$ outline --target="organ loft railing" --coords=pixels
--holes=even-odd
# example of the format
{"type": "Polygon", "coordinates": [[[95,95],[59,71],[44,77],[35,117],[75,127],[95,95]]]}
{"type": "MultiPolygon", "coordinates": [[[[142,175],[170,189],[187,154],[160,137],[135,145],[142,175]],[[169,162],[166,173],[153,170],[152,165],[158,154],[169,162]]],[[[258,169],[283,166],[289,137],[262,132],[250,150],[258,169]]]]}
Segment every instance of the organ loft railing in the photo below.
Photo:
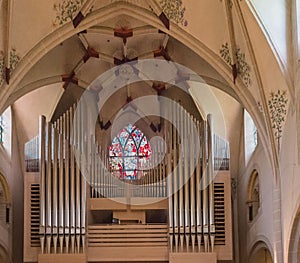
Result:
{"type": "Polygon", "coordinates": [[[161,143],[152,146],[152,160],[155,164],[144,171],[144,176],[137,180],[123,182],[110,173],[108,151],[102,148],[89,133],[84,122],[84,112],[74,115],[76,104],[53,123],[47,123],[44,116],[40,117],[40,128],[39,135],[25,145],[25,159],[27,172],[40,172],[40,237],[41,253],[82,253],[86,252],[87,212],[87,198],[149,197],[154,198],[168,198],[168,222],[169,248],[171,252],[209,252],[214,250],[216,232],[214,190],[213,178],[216,170],[229,170],[229,144],[214,133],[212,116],[208,115],[205,121],[197,120],[182,108],[165,109],[169,120],[164,126],[164,135],[166,144],[161,143]],[[88,170],[88,174],[82,175],[83,170],[88,170]]]}

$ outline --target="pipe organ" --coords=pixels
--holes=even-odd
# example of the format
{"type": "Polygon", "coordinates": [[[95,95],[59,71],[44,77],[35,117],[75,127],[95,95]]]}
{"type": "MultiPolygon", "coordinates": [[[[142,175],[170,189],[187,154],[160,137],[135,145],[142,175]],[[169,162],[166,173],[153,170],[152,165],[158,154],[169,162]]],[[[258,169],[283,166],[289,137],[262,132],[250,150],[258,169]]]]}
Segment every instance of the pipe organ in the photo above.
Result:
{"type": "MultiPolygon", "coordinates": [[[[46,122],[45,117],[41,116],[39,122],[39,135],[25,145],[26,162],[31,164],[30,168],[27,172],[34,175],[40,187],[40,201],[39,228],[40,248],[34,252],[40,255],[38,262],[49,262],[42,257],[52,256],[53,262],[61,256],[84,254],[83,262],[125,261],[116,257],[114,248],[124,252],[129,261],[136,260],[137,255],[132,247],[139,247],[144,253],[140,260],[178,262],[186,260],[194,261],[190,258],[184,258],[185,255],[200,256],[221,253],[218,230],[222,228],[231,229],[230,200],[229,149],[227,142],[214,133],[212,116],[208,115],[206,120],[198,120],[181,107],[165,108],[167,119],[163,124],[160,136],[164,137],[165,142],[159,141],[151,146],[152,150],[149,166],[144,169],[136,180],[119,179],[111,169],[108,146],[98,142],[94,136],[89,134],[85,112],[75,113],[77,105],[73,106],[53,123],[46,122]],[[220,197],[220,186],[216,195],[214,188],[215,179],[227,189],[225,195],[220,197]],[[33,167],[30,155],[37,161],[38,167],[33,167]],[[123,204],[116,204],[121,199],[127,201],[123,204]],[[219,202],[214,201],[217,194],[219,202]],[[220,221],[224,221],[223,225],[219,226],[220,221]],[[133,201],[138,199],[140,204],[133,201]]],[[[226,246],[231,252],[231,233],[226,233],[226,246]]],[[[207,262],[216,262],[216,255],[212,260],[207,262]]],[[[28,261],[33,262],[32,258],[28,261]]]]}
{"type": "Polygon", "coordinates": [[[82,176],[79,167],[75,159],[74,148],[71,147],[72,143],[78,143],[78,136],[71,134],[70,130],[73,120],[73,107],[54,123],[46,123],[44,116],[40,118],[39,134],[40,156],[39,166],[40,180],[40,231],[41,253],[80,253],[85,252],[86,218],[86,196],[85,192],[86,186],[86,181],[82,176]]]}

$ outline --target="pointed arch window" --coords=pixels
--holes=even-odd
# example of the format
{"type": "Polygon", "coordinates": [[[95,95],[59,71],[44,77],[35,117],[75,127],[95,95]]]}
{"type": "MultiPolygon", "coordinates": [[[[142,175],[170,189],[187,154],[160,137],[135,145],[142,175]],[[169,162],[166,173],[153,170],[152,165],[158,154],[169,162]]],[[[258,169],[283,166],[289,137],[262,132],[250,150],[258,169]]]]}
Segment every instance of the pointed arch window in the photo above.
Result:
{"type": "Polygon", "coordinates": [[[113,174],[120,179],[134,180],[139,179],[143,176],[143,171],[148,168],[150,158],[152,153],[150,144],[148,140],[141,130],[135,126],[130,124],[123,128],[113,140],[109,150],[110,167],[113,174]]]}

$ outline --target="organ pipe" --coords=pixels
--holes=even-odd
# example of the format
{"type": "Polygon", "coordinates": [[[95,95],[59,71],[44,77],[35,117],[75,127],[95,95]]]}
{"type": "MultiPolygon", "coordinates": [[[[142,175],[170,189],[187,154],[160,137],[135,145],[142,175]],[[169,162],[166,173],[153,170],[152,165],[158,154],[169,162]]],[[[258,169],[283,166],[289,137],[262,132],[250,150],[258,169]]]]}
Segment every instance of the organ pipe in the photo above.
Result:
{"type": "Polygon", "coordinates": [[[69,167],[70,159],[69,155],[70,143],[70,136],[69,119],[70,121],[69,111],[68,111],[63,115],[64,121],[64,137],[66,140],[64,150],[65,148],[65,234],[69,233],[70,227],[70,212],[69,185],[69,167]]]}
{"type": "Polygon", "coordinates": [[[208,167],[209,187],[209,213],[210,225],[209,229],[210,233],[210,237],[212,252],[214,249],[214,236],[215,232],[214,217],[214,186],[213,182],[214,172],[214,142],[213,125],[213,121],[212,116],[210,113],[208,116],[208,167]]]}
{"type": "Polygon", "coordinates": [[[46,127],[47,131],[47,146],[48,144],[47,151],[47,160],[46,187],[47,199],[46,197],[47,202],[46,209],[47,223],[47,227],[46,231],[47,233],[51,233],[52,227],[52,197],[51,193],[52,181],[52,173],[51,175],[52,169],[51,159],[52,155],[52,124],[48,123],[47,123],[46,127]]]}
{"type": "Polygon", "coordinates": [[[46,135],[45,133],[46,119],[44,116],[40,116],[39,123],[39,143],[40,147],[39,151],[40,161],[39,159],[40,179],[40,193],[41,197],[40,204],[40,224],[41,226],[40,233],[44,233],[45,229],[44,229],[46,224],[45,217],[45,184],[46,186],[45,179],[45,152],[46,146],[45,148],[46,143],[45,141],[46,135]]]}
{"type": "Polygon", "coordinates": [[[214,225],[214,210],[213,193],[214,189],[213,188],[213,183],[214,163],[214,153],[213,148],[214,150],[213,130],[213,123],[212,116],[210,113],[208,116],[208,141],[208,168],[209,188],[209,220],[210,224],[214,225]]]}
{"type": "Polygon", "coordinates": [[[53,196],[53,233],[57,233],[58,221],[58,180],[58,173],[57,175],[58,167],[58,134],[55,128],[54,127],[52,128],[53,138],[52,142],[53,148],[52,146],[53,152],[53,176],[52,174],[53,180],[52,194],[53,196]]]}
{"type": "Polygon", "coordinates": [[[133,196],[140,197],[161,197],[168,196],[169,228],[171,251],[175,252],[200,251],[202,238],[204,239],[205,251],[208,252],[210,244],[212,251],[214,246],[215,225],[214,214],[214,195],[213,182],[215,152],[219,158],[220,152],[219,148],[224,147],[223,141],[213,133],[213,123],[211,114],[207,116],[207,122],[196,120],[181,107],[177,107],[174,103],[167,111],[169,122],[164,125],[165,130],[164,135],[167,140],[167,151],[164,150],[165,145],[160,142],[152,146],[153,152],[152,160],[155,164],[154,168],[148,170],[147,175],[140,179],[141,186],[138,190],[135,184],[126,183],[125,189],[111,176],[105,172],[105,167],[109,167],[109,159],[106,151],[97,144],[94,137],[89,135],[82,122],[86,112],[81,111],[74,116],[75,106],[73,106],[54,123],[46,123],[45,117],[40,117],[39,142],[41,199],[40,204],[40,220],[41,248],[43,253],[46,240],[47,253],[57,253],[56,248],[58,241],[60,249],[58,253],[70,253],[84,251],[86,224],[86,183],[81,171],[89,166],[90,192],[90,197],[95,198],[127,196],[128,200],[133,196]],[[200,136],[200,144],[194,145],[197,140],[200,136]],[[165,176],[173,174],[167,180],[165,176]],[[75,159],[75,154],[80,157],[75,159]],[[162,157],[166,151],[166,157],[162,157]],[[196,156],[199,151],[200,155],[196,156]]]}
{"type": "Polygon", "coordinates": [[[64,183],[64,157],[63,153],[64,145],[63,134],[62,127],[63,121],[62,116],[59,121],[60,123],[59,142],[59,233],[62,234],[63,234],[64,221],[64,191],[63,187],[64,183]]]}
{"type": "MultiPolygon", "coordinates": [[[[206,150],[206,146],[207,145],[203,144],[202,151],[202,187],[203,199],[202,197],[203,205],[203,222],[204,232],[207,233],[208,231],[208,202],[207,183],[207,169],[206,150]]],[[[206,121],[203,122],[202,134],[203,142],[206,142],[206,121]]]]}

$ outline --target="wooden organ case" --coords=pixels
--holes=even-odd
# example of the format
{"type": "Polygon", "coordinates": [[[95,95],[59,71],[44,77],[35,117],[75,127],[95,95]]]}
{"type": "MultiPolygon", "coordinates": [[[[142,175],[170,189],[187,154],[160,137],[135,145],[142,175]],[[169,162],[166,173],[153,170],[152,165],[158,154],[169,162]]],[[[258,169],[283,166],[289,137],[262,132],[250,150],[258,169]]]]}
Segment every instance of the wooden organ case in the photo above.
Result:
{"type": "Polygon", "coordinates": [[[231,191],[231,183],[229,167],[229,147],[227,142],[214,133],[212,116],[208,115],[206,120],[198,120],[183,109],[166,109],[168,120],[163,123],[161,134],[166,142],[152,145],[152,158],[155,164],[147,170],[139,180],[118,180],[110,171],[108,148],[97,142],[93,136],[88,136],[84,122],[84,112],[75,115],[75,104],[54,123],[47,123],[44,116],[40,116],[39,135],[25,144],[25,184],[24,262],[128,262],[232,262],[231,191]]]}

